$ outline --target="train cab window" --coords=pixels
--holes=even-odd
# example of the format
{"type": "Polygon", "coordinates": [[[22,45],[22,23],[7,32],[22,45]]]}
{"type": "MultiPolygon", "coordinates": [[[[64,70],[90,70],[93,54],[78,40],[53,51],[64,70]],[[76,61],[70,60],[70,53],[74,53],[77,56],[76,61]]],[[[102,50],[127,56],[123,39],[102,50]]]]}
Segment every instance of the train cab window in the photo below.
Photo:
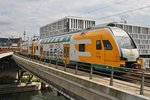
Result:
{"type": "Polygon", "coordinates": [[[81,52],[85,52],[85,44],[79,44],[79,51],[81,52]]]}
{"type": "Polygon", "coordinates": [[[109,40],[103,40],[104,48],[106,50],[112,50],[112,46],[109,40]]]}
{"type": "Polygon", "coordinates": [[[102,49],[101,42],[102,41],[98,40],[96,42],[96,48],[97,50],[101,50],[102,49]]]}

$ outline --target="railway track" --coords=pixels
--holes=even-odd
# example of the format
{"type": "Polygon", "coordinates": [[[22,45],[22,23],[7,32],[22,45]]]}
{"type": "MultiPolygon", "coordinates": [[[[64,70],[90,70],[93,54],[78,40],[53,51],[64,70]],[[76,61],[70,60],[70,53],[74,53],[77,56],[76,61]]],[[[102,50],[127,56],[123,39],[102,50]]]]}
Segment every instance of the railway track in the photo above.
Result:
{"type": "MultiPolygon", "coordinates": [[[[142,72],[138,72],[134,73],[133,72],[129,73],[128,71],[128,73],[121,76],[122,77],[124,78],[121,78],[126,80],[124,81],[126,81],[138,84],[141,83],[142,79],[142,72]]],[[[144,73],[144,86],[146,86],[150,87],[150,73],[148,72],[146,73],[144,73]]]]}

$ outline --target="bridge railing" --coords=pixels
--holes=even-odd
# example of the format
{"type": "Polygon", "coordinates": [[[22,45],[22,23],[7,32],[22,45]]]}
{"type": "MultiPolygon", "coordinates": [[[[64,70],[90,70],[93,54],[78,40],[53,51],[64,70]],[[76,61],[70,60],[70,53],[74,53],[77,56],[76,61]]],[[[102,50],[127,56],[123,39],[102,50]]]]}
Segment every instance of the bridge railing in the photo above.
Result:
{"type": "Polygon", "coordinates": [[[97,71],[99,70],[94,69],[94,64],[87,64],[80,62],[75,62],[74,64],[70,65],[67,64],[62,62],[58,62],[60,61],[58,60],[55,61],[49,58],[50,59],[43,59],[43,57],[38,58],[38,57],[29,56],[18,53],[14,53],[21,57],[35,61],[39,63],[41,63],[49,65],[51,68],[52,66],[55,67],[57,69],[59,68],[57,67],[63,66],[63,70],[66,71],[67,71],[67,68],[71,68],[74,69],[74,73],[75,75],[79,75],[79,71],[83,71],[87,73],[89,73],[89,79],[92,80],[98,76],[106,77],[107,78],[102,78],[107,81],[110,86],[114,86],[115,84],[119,84],[127,86],[128,85],[129,87],[136,88],[139,95],[144,95],[144,92],[150,92],[150,71],[149,71],[145,69],[141,69],[123,68],[118,68],[109,66],[103,67],[101,69],[102,71],[97,71]],[[133,84],[128,84],[125,82],[131,83],[133,84]],[[106,70],[107,68],[107,71],[103,71],[103,70],[106,70]],[[116,81],[119,80],[121,81],[116,81]],[[133,85],[134,84],[136,85],[133,85]]]}

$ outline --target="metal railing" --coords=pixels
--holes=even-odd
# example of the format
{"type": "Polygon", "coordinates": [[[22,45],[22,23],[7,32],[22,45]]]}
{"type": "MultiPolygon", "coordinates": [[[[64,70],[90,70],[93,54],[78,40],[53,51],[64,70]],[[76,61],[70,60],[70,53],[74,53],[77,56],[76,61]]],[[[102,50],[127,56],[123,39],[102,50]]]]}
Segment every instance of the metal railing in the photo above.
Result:
{"type": "Polygon", "coordinates": [[[108,69],[107,70],[111,72],[109,73],[107,73],[102,71],[98,71],[94,69],[94,64],[85,64],[81,62],[77,62],[73,65],[67,65],[67,64],[63,62],[59,62],[58,58],[56,61],[52,60],[49,56],[49,59],[45,59],[45,58],[41,56],[40,58],[38,57],[28,56],[18,53],[14,53],[17,55],[23,57],[27,59],[33,60],[39,63],[46,64],[51,67],[53,66],[53,67],[57,69],[61,66],[59,65],[63,65],[64,69],[62,70],[67,71],[67,67],[68,68],[74,69],[74,74],[77,75],[78,75],[79,71],[82,71],[88,74],[89,72],[89,78],[91,81],[94,77],[95,79],[95,75],[98,76],[106,77],[106,79],[104,77],[104,81],[105,80],[109,81],[109,85],[112,86],[114,86],[115,83],[118,83],[127,86],[134,88],[132,87],[139,89],[139,93],[140,95],[144,95],[145,90],[146,91],[150,92],[150,71],[148,71],[144,69],[138,70],[140,69],[123,68],[118,68],[121,70],[115,70],[115,67],[113,67],[107,66],[108,69]],[[118,80],[127,82],[135,84],[139,86],[139,87],[120,82],[114,80],[118,80]]]}

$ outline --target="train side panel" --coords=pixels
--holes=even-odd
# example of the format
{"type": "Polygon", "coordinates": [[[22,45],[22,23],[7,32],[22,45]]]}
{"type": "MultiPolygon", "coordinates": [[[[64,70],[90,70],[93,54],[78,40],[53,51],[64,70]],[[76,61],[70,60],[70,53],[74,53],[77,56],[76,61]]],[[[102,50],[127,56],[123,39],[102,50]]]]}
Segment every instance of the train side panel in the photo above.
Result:
{"type": "Polygon", "coordinates": [[[95,64],[94,65],[97,70],[98,69],[102,67],[105,68],[107,68],[107,66],[119,67],[120,65],[120,55],[119,50],[113,37],[111,32],[109,30],[105,29],[100,29],[102,30],[97,30],[91,31],[84,33],[74,34],[70,44],[71,46],[71,59],[69,60],[74,61],[82,62],[95,64]],[[110,46],[112,47],[109,47],[110,46]]]}
{"type": "MultiPolygon", "coordinates": [[[[76,64],[76,62],[88,64],[93,64],[94,68],[98,70],[106,70],[112,67],[118,69],[119,67],[126,66],[126,65],[130,59],[131,57],[126,56],[124,51],[123,50],[120,46],[116,38],[118,38],[116,34],[115,35],[111,28],[105,27],[107,28],[102,28],[78,32],[73,34],[68,34],[60,36],[52,37],[51,37],[47,39],[43,39],[39,41],[29,42],[28,47],[28,55],[34,56],[38,56],[39,58],[48,60],[50,59],[54,61],[65,62],[63,63],[70,64],[76,64]]],[[[134,59],[131,59],[133,63],[136,62],[137,54],[134,54],[134,59]]],[[[132,50],[127,48],[127,49],[132,56],[134,52],[130,52],[134,50],[132,50]]],[[[118,35],[119,34],[124,31],[119,31],[118,35]]],[[[127,34],[125,31],[123,34],[127,34]]],[[[136,49],[138,48],[135,48],[136,52],[137,51],[136,49]]]]}

